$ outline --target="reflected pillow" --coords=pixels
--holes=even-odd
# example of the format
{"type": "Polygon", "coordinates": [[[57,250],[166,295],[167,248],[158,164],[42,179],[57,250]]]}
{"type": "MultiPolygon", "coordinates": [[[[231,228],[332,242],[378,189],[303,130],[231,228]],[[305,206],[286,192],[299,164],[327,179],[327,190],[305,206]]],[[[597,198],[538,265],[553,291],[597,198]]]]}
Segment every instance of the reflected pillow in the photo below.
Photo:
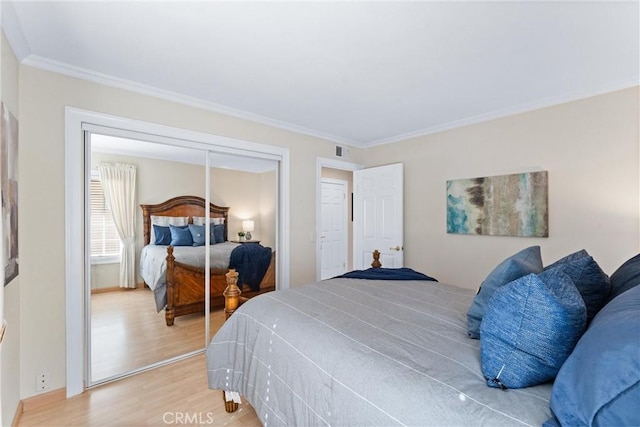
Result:
{"type": "Polygon", "coordinates": [[[170,245],[171,241],[171,235],[170,231],[169,226],[162,226],[153,224],[153,231],[152,235],[154,237],[151,244],[160,245],[170,245]]]}
{"type": "Polygon", "coordinates": [[[489,387],[510,388],[519,388],[532,386],[552,380],[575,346],[586,327],[586,309],[583,299],[569,276],[562,272],[562,267],[537,274],[530,274],[514,281],[496,291],[483,318],[481,326],[481,359],[482,371],[489,387]]]}
{"type": "MultiPolygon", "coordinates": [[[[170,225],[181,226],[187,226],[189,217],[160,216],[152,215],[150,217],[151,226],[156,225],[167,227],[170,225]]],[[[150,244],[155,244],[155,233],[151,233],[150,238],[150,244]]]]}
{"type": "MultiPolygon", "coordinates": [[[[205,225],[206,217],[199,217],[193,216],[192,219],[194,225],[205,225]]],[[[210,218],[211,225],[212,224],[217,225],[224,224],[224,218],[210,218]]]]}
{"type": "Polygon", "coordinates": [[[171,235],[171,239],[170,246],[193,246],[193,241],[191,233],[187,226],[177,227],[179,226],[169,225],[171,235]]]}
{"type": "Polygon", "coordinates": [[[211,239],[212,244],[213,243],[223,243],[225,242],[224,233],[224,224],[220,224],[218,225],[214,225],[212,229],[213,231],[213,235],[211,239]]]}
{"type": "Polygon", "coordinates": [[[468,328],[468,335],[472,338],[476,339],[480,338],[480,326],[484,313],[496,290],[514,280],[531,273],[537,273],[541,272],[543,268],[540,250],[540,246],[532,246],[522,250],[506,259],[502,262],[490,273],[482,284],[467,314],[468,328]]]}
{"type": "Polygon", "coordinates": [[[192,237],[193,246],[201,246],[205,245],[206,231],[204,225],[197,225],[189,224],[188,227],[192,237]]]}

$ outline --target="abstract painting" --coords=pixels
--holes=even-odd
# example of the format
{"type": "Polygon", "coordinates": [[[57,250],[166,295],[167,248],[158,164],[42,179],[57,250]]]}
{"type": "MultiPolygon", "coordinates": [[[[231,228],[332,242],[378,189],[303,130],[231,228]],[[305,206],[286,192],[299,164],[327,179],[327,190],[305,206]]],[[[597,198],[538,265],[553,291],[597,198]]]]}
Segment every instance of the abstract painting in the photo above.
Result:
{"type": "Polygon", "coordinates": [[[18,148],[18,121],[2,102],[0,106],[1,112],[0,131],[1,129],[0,152],[1,197],[2,203],[3,250],[4,286],[8,285],[18,274],[18,148]]]}
{"type": "Polygon", "coordinates": [[[548,180],[546,171],[447,181],[447,233],[505,236],[538,237],[548,237],[548,180]]]}

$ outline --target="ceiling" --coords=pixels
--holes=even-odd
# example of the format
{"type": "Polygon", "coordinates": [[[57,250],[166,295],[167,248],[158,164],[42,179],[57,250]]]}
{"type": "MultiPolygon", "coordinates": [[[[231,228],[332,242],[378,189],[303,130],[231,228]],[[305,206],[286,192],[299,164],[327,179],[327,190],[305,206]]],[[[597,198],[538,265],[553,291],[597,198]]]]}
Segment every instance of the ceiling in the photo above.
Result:
{"type": "Polygon", "coordinates": [[[2,24],[10,43],[22,63],[248,119],[353,146],[365,147],[425,134],[633,86],[639,84],[639,1],[600,1],[575,2],[528,1],[370,2],[361,1],[237,2],[206,1],[140,2],[59,2],[3,1],[2,24]]]}

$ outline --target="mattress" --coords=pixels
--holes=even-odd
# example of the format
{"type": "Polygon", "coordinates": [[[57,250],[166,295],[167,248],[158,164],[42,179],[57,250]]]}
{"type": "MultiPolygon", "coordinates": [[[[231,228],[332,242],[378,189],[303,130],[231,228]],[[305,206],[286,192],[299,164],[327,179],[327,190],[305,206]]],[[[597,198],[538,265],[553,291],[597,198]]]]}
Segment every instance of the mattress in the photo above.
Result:
{"type": "Polygon", "coordinates": [[[550,417],[549,402],[551,383],[514,391],[489,388],[481,374],[479,341],[467,337],[466,313],[475,295],[475,291],[436,282],[350,279],[339,278],[261,295],[246,302],[220,329],[206,351],[209,388],[238,392],[247,399],[264,425],[509,425],[540,425],[550,417]]]}

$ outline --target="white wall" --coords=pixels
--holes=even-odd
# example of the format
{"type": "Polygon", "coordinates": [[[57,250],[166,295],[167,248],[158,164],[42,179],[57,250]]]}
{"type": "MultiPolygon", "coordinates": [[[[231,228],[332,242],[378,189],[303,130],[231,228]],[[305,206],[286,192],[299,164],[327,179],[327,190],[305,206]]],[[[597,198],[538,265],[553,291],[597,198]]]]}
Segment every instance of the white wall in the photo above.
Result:
{"type": "MultiPolygon", "coordinates": [[[[4,311],[3,315],[7,322],[7,330],[2,347],[1,394],[2,398],[1,405],[2,418],[0,422],[4,425],[11,425],[14,416],[20,399],[20,378],[21,312],[20,307],[22,266],[20,266],[19,275],[4,288],[4,311]]],[[[2,31],[1,42],[1,99],[5,106],[18,120],[20,126],[18,83],[19,69],[17,60],[2,31]]],[[[18,195],[19,199],[18,203],[19,215],[22,209],[20,200],[21,194],[20,181],[19,177],[18,195]]],[[[20,172],[25,159],[19,155],[18,171],[20,172]]],[[[19,256],[21,258],[23,247],[20,239],[18,246],[19,256]]],[[[19,219],[19,238],[21,237],[20,229],[25,227],[19,219]]]]}
{"type": "Polygon", "coordinates": [[[475,289],[498,262],[520,249],[530,245],[541,245],[544,263],[549,263],[573,251],[585,248],[609,275],[624,261],[638,252],[640,247],[639,231],[639,92],[637,87],[543,109],[366,150],[364,156],[365,165],[369,166],[399,162],[405,163],[405,264],[448,283],[475,289]],[[446,234],[446,180],[526,172],[547,169],[549,180],[549,238],[523,238],[446,234]]]}
{"type": "MultiPolygon", "coordinates": [[[[21,281],[20,310],[30,316],[23,315],[21,342],[20,394],[23,399],[35,394],[35,375],[39,372],[49,372],[51,389],[65,387],[65,338],[64,147],[64,108],[68,106],[255,142],[289,148],[291,157],[291,258],[290,285],[294,286],[313,281],[315,277],[315,242],[309,238],[309,230],[315,230],[315,164],[317,156],[331,157],[335,145],[330,142],[194,108],[37,69],[22,65],[19,70],[20,110],[20,223],[30,225],[20,229],[21,281]]],[[[349,151],[354,161],[360,161],[362,152],[356,148],[349,151]]]]}

